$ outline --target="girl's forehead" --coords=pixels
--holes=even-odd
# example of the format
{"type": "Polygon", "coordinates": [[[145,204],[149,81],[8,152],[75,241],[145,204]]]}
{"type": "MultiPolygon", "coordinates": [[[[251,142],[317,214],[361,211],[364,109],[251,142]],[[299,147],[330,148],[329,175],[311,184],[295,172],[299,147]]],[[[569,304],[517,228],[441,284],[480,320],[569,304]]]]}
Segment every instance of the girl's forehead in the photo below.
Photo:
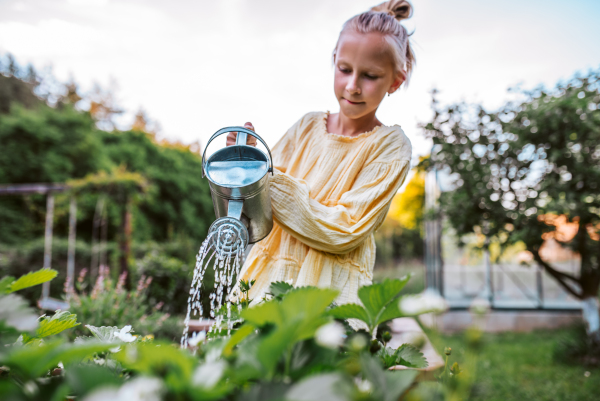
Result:
{"type": "Polygon", "coordinates": [[[393,59],[389,45],[384,35],[376,32],[370,33],[362,33],[351,31],[341,33],[338,43],[336,57],[337,61],[364,64],[376,65],[382,68],[393,67],[393,59]]]}

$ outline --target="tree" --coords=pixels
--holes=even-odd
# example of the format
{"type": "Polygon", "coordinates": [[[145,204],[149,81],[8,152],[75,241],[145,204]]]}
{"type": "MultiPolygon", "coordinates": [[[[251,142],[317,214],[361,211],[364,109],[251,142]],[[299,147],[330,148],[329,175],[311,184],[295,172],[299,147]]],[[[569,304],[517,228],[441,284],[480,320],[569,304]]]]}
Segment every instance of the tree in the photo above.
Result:
{"type": "Polygon", "coordinates": [[[539,89],[519,92],[524,100],[510,103],[497,112],[488,112],[481,107],[458,104],[441,107],[433,94],[434,115],[431,121],[423,125],[426,135],[434,141],[434,148],[429,167],[448,170],[454,182],[454,190],[442,194],[440,201],[442,211],[460,237],[473,232],[481,233],[505,246],[522,241],[534,258],[566,291],[582,301],[584,316],[590,338],[600,343],[599,307],[598,294],[600,283],[600,110],[600,69],[559,84],[552,90],[539,89]],[[578,252],[581,258],[579,273],[574,275],[561,271],[540,256],[540,248],[547,236],[552,236],[563,246],[578,252]],[[576,233],[572,238],[559,235],[557,222],[559,215],[564,221],[577,225],[576,233]]]}
{"type": "MultiPolygon", "coordinates": [[[[26,109],[18,103],[13,103],[9,113],[0,115],[0,185],[46,182],[63,183],[69,179],[82,177],[97,170],[109,168],[111,164],[105,153],[93,121],[88,114],[77,111],[68,105],[60,110],[48,106],[42,103],[33,109],[26,109]]],[[[20,196],[0,197],[0,243],[16,243],[43,235],[45,208],[45,198],[33,195],[24,197],[20,196]]]]}
{"type": "Polygon", "coordinates": [[[19,76],[20,73],[15,60],[9,54],[7,67],[0,65],[0,115],[9,113],[11,108],[11,103],[17,103],[27,108],[34,108],[44,103],[32,92],[39,83],[36,72],[30,65],[24,74],[26,79],[21,79],[19,76]]]}
{"type": "MultiPolygon", "coordinates": [[[[41,182],[61,183],[95,173],[109,172],[122,164],[129,171],[141,174],[151,182],[155,190],[147,194],[131,211],[136,227],[131,236],[137,241],[185,239],[200,244],[214,218],[214,213],[208,183],[202,179],[201,158],[198,151],[189,146],[156,140],[155,135],[144,131],[157,128],[157,124],[143,116],[145,127],[123,132],[112,129],[112,119],[119,110],[110,92],[98,87],[84,99],[96,105],[91,113],[75,108],[81,99],[77,85],[72,79],[64,88],[48,97],[58,100],[51,107],[45,99],[34,94],[35,81],[31,69],[20,70],[16,62],[10,58],[0,68],[0,185],[41,182]],[[112,130],[103,131],[95,127],[97,123],[112,130]]],[[[43,235],[43,221],[45,210],[45,199],[40,196],[25,197],[0,197],[0,243],[16,244],[43,235]]],[[[89,239],[98,196],[92,193],[78,197],[78,237],[89,239]]],[[[109,213],[108,240],[114,239],[123,219],[120,213],[109,213]]],[[[57,236],[66,235],[67,227],[61,219],[57,219],[55,229],[57,236]]],[[[57,200],[56,216],[60,215],[62,207],[57,200]]]]}

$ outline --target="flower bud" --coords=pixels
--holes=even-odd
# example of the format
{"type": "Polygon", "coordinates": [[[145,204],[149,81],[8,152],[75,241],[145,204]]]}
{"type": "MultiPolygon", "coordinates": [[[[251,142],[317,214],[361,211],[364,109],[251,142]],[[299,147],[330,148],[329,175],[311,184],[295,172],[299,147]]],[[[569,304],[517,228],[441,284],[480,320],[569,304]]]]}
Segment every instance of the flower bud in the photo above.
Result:
{"type": "Polygon", "coordinates": [[[374,354],[381,349],[381,345],[380,343],[377,339],[373,339],[371,342],[370,347],[369,349],[372,354],[374,354]]]}

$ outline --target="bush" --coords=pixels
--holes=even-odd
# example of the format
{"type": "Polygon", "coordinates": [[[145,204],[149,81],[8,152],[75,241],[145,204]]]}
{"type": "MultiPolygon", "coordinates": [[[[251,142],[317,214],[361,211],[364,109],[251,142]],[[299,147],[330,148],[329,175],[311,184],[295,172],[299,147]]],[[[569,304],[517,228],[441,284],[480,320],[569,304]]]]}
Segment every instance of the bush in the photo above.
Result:
{"type": "MultiPolygon", "coordinates": [[[[87,331],[84,325],[101,326],[112,326],[121,327],[135,324],[136,334],[157,336],[157,333],[165,333],[169,336],[170,330],[162,327],[171,315],[161,312],[162,302],[151,307],[147,297],[147,290],[152,282],[152,277],[142,275],[137,283],[137,289],[130,291],[124,290],[125,274],[121,275],[116,283],[108,276],[107,268],[101,268],[100,273],[91,291],[87,291],[87,285],[85,281],[86,269],[82,270],[75,284],[76,291],[67,295],[71,310],[83,324],[74,330],[73,335],[77,336],[84,335],[87,331]]],[[[170,319],[169,324],[174,325],[174,321],[170,319]]],[[[178,330],[182,331],[182,325],[178,330]]]]}
{"type": "Polygon", "coordinates": [[[187,300],[189,296],[189,290],[192,279],[193,267],[176,258],[155,252],[151,252],[141,259],[136,261],[135,270],[135,275],[138,280],[145,276],[152,277],[152,281],[148,289],[148,301],[153,305],[163,303],[164,305],[162,309],[166,312],[177,314],[185,314],[187,309],[187,300]]]}
{"type": "MultiPolygon", "coordinates": [[[[147,305],[151,308],[162,302],[161,311],[172,315],[185,314],[187,310],[187,303],[198,244],[191,240],[179,239],[175,241],[159,244],[154,242],[132,243],[132,254],[135,258],[131,267],[132,280],[138,282],[142,275],[154,277],[145,293],[147,305]]],[[[24,243],[17,247],[0,245],[0,275],[20,276],[40,268],[43,264],[44,240],[39,239],[34,241],[24,243]]],[[[62,238],[54,238],[52,248],[52,266],[56,268],[58,275],[56,279],[50,282],[50,293],[53,298],[60,298],[64,296],[64,287],[66,276],[68,241],[62,238]]],[[[91,257],[91,245],[82,241],[76,241],[75,272],[76,277],[85,269],[86,285],[93,286],[89,272],[91,257]]],[[[22,291],[22,296],[27,299],[30,305],[34,307],[41,296],[41,286],[28,288],[22,291]]],[[[116,243],[110,241],[106,246],[108,265],[116,266],[118,254],[116,243]]],[[[212,288],[214,284],[214,269],[208,268],[204,278],[205,288],[212,288]]],[[[203,291],[201,301],[205,311],[209,311],[209,291],[203,291]]],[[[114,281],[118,280],[117,273],[112,272],[108,275],[114,281]]]]}

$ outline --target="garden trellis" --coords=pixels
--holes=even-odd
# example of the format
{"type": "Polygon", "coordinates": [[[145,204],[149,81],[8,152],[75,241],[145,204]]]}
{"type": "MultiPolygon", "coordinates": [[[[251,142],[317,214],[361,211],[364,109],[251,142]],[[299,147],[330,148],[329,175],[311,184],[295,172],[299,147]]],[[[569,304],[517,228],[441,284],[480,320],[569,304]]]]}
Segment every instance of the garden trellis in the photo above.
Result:
{"type": "MultiPolygon", "coordinates": [[[[43,268],[51,268],[53,231],[55,200],[55,194],[60,193],[66,193],[71,189],[69,185],[62,183],[35,183],[31,184],[13,184],[0,186],[0,196],[22,196],[34,194],[46,195],[46,209],[44,239],[44,249],[43,268]]],[[[67,294],[73,291],[74,286],[75,264],[75,249],[77,214],[77,202],[75,196],[70,195],[69,214],[68,251],[66,273],[68,288],[65,288],[67,294]]],[[[43,283],[41,299],[39,301],[40,308],[49,310],[64,309],[68,309],[68,304],[62,301],[50,297],[50,287],[49,282],[43,283]]],[[[98,231],[99,226],[106,226],[106,221],[102,218],[104,207],[104,198],[102,195],[99,199],[94,220],[94,234],[98,231]]],[[[96,266],[98,259],[97,255],[98,251],[97,246],[93,246],[92,261],[92,271],[96,266]]],[[[101,255],[100,260],[106,259],[101,255]]],[[[96,235],[92,235],[95,240],[96,235]]]]}

